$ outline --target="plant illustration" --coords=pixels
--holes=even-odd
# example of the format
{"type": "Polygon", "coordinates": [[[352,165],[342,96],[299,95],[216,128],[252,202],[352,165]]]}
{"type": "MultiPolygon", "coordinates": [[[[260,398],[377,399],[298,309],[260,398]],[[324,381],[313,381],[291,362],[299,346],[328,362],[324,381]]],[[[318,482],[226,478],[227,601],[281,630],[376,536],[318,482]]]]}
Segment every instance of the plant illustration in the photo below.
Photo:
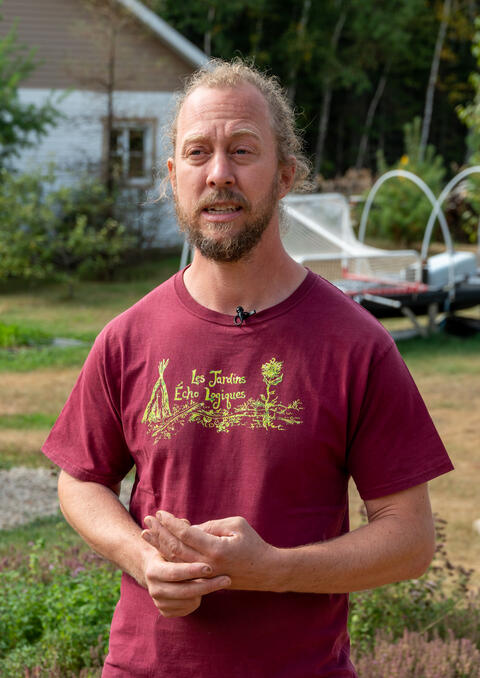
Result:
{"type": "Polygon", "coordinates": [[[159,377],[154,386],[148,403],[143,414],[142,423],[146,424],[155,442],[173,437],[186,423],[201,425],[205,428],[215,429],[219,433],[229,433],[232,428],[242,426],[252,429],[284,430],[287,425],[300,424],[299,412],[303,409],[301,400],[296,399],[287,405],[281,402],[276,394],[276,387],[283,382],[282,362],[273,357],[261,366],[261,373],[267,390],[256,398],[250,397],[233,409],[228,405],[222,408],[215,409],[205,401],[188,398],[180,404],[175,404],[171,409],[167,385],[164,376],[170,359],[162,359],[158,364],[159,377]]]}

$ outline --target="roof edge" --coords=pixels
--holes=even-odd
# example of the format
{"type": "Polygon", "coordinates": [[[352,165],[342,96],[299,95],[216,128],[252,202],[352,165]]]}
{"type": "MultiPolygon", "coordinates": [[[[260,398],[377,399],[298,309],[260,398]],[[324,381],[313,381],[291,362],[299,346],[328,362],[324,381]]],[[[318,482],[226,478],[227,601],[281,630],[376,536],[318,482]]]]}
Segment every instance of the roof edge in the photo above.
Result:
{"type": "Polygon", "coordinates": [[[196,67],[204,66],[209,60],[206,54],[199,49],[195,45],[173,28],[165,21],[138,0],[117,0],[117,2],[132,13],[144,24],[154,32],[176,52],[196,67]]]}

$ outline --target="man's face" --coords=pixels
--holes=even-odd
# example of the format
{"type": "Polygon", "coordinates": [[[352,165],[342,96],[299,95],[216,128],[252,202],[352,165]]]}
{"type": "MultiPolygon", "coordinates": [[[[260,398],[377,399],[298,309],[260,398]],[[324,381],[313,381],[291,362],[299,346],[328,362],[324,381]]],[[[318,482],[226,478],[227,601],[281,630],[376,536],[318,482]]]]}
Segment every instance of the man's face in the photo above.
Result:
{"type": "Polygon", "coordinates": [[[218,261],[237,261],[248,253],[259,241],[262,235],[278,216],[278,199],[288,191],[283,174],[279,171],[274,134],[271,128],[268,106],[260,92],[248,83],[234,89],[226,88],[219,89],[199,87],[184,102],[178,119],[175,156],[168,164],[178,219],[190,242],[206,257],[218,261]]]}

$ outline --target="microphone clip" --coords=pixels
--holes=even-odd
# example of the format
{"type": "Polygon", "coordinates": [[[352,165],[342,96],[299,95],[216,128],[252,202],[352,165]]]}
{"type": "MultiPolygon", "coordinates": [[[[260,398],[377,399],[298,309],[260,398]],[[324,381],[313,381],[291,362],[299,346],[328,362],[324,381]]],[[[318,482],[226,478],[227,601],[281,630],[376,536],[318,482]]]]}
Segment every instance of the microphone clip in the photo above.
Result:
{"type": "Polygon", "coordinates": [[[236,326],[241,326],[246,319],[256,313],[255,309],[250,312],[244,310],[243,307],[239,306],[236,309],[236,314],[237,314],[234,318],[234,322],[236,326]]]}

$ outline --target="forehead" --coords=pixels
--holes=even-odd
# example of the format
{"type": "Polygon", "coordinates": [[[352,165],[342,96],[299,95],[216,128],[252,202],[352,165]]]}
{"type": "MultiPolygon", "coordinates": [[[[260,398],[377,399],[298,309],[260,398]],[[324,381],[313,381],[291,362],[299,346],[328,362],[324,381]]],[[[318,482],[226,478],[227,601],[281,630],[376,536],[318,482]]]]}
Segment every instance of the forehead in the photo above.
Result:
{"type": "Polygon", "coordinates": [[[274,138],[269,107],[262,93],[255,87],[247,82],[235,88],[228,87],[216,88],[200,86],[193,91],[185,100],[182,106],[178,117],[176,137],[177,147],[186,138],[197,135],[216,135],[220,132],[226,135],[232,134],[239,129],[250,130],[266,142],[274,142],[274,138]]]}

